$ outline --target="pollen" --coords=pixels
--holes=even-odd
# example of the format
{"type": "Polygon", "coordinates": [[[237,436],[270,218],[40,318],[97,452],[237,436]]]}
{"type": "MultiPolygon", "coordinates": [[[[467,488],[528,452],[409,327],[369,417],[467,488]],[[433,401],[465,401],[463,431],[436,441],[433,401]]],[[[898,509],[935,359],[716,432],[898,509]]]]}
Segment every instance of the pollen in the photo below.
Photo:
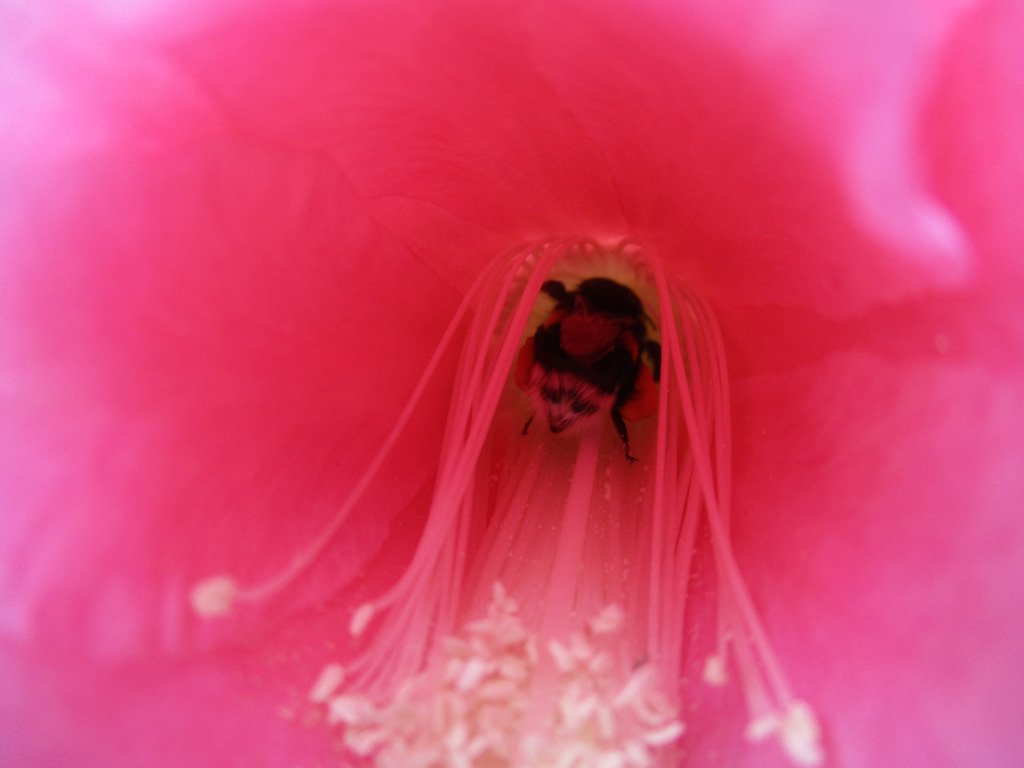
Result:
{"type": "Polygon", "coordinates": [[[500,768],[516,765],[558,768],[595,768],[602,766],[653,766],[662,752],[680,739],[685,729],[670,701],[658,689],[659,676],[648,666],[627,670],[616,661],[617,639],[625,617],[619,606],[609,606],[567,639],[550,641],[545,653],[537,650],[541,639],[523,625],[516,602],[497,584],[485,617],[466,624],[460,635],[444,638],[442,652],[428,669],[405,682],[391,701],[380,707],[364,696],[342,694],[325,701],[314,695],[310,700],[324,705],[328,721],[340,727],[346,747],[380,767],[427,768],[500,768]]]}

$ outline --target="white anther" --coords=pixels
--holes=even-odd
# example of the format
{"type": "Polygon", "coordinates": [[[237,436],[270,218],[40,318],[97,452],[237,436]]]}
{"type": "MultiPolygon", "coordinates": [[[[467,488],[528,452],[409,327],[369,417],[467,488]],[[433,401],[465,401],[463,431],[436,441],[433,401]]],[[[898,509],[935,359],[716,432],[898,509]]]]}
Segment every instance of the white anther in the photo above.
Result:
{"type": "Polygon", "coordinates": [[[659,730],[647,733],[644,737],[644,741],[648,744],[655,747],[664,746],[673,742],[679,738],[685,731],[685,725],[680,721],[672,721],[659,730]]]}
{"type": "Polygon", "coordinates": [[[564,644],[551,640],[548,645],[548,649],[558,669],[563,672],[568,672],[572,670],[574,666],[574,661],[571,654],[564,644]]]}
{"type": "Polygon", "coordinates": [[[728,680],[728,676],[724,659],[718,655],[713,655],[708,657],[705,663],[703,674],[703,679],[707,684],[715,686],[724,686],[728,680]]]}
{"type": "Polygon", "coordinates": [[[194,587],[191,594],[191,605],[197,614],[203,616],[221,616],[226,614],[231,610],[238,594],[238,587],[234,580],[226,576],[210,577],[194,587]]]}
{"type": "Polygon", "coordinates": [[[358,637],[363,633],[374,616],[375,612],[375,606],[371,603],[367,603],[359,607],[354,613],[350,621],[349,630],[350,634],[354,637],[358,637]]]}
{"type": "Polygon", "coordinates": [[[821,731],[813,712],[807,704],[801,701],[795,701],[789,707],[780,725],[779,738],[785,751],[793,762],[800,766],[818,766],[824,761],[824,752],[820,742],[821,731]]]}
{"type": "Polygon", "coordinates": [[[309,695],[311,701],[317,703],[324,703],[333,695],[344,679],[344,670],[340,664],[332,663],[324,667],[317,680],[314,684],[309,695]]]}
{"type": "Polygon", "coordinates": [[[493,663],[477,658],[471,658],[463,667],[456,683],[457,688],[462,691],[468,691],[477,687],[481,682],[493,669],[493,663]]]}
{"type": "Polygon", "coordinates": [[[622,627],[625,619],[625,614],[622,608],[613,604],[604,608],[600,614],[589,622],[590,629],[596,634],[608,634],[616,632],[622,627]]]}
{"type": "Polygon", "coordinates": [[[749,722],[745,731],[745,736],[749,741],[756,742],[763,740],[777,731],[780,725],[780,721],[777,715],[773,714],[767,714],[754,719],[749,722]]]}

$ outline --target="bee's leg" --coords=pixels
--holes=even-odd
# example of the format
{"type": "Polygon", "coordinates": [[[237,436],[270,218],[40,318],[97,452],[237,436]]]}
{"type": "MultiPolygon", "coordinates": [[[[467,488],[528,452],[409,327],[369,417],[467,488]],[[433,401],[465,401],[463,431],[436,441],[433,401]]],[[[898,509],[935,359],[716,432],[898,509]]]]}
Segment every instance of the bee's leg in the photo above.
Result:
{"type": "Polygon", "coordinates": [[[655,382],[660,382],[661,362],[661,356],[662,352],[660,343],[653,341],[647,341],[645,345],[645,350],[652,363],[652,368],[653,378],[655,382]]]}
{"type": "Polygon", "coordinates": [[[562,282],[553,280],[548,280],[541,286],[541,291],[555,300],[559,306],[571,306],[570,295],[562,282]]]}
{"type": "Polygon", "coordinates": [[[525,436],[528,432],[528,430],[534,418],[534,415],[531,415],[529,419],[526,422],[524,426],[521,434],[525,436]]]}
{"type": "Polygon", "coordinates": [[[612,409],[611,416],[617,432],[625,448],[625,455],[627,459],[631,464],[636,462],[637,460],[630,452],[628,432],[622,415],[618,407],[612,409]]]}

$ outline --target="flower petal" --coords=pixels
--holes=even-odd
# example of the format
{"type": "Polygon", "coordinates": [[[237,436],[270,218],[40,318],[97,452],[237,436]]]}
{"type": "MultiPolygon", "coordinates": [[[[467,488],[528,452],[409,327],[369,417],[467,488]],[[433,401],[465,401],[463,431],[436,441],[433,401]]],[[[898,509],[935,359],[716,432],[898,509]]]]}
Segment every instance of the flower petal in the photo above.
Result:
{"type": "MultiPolygon", "coordinates": [[[[212,641],[222,630],[196,626],[186,597],[195,581],[220,572],[255,581],[280,570],[330,519],[392,424],[447,322],[455,294],[375,225],[331,163],[314,155],[210,138],[198,148],[162,147],[134,152],[115,146],[16,176],[4,193],[9,228],[4,236],[0,352],[5,378],[0,450],[5,473],[6,532],[1,547],[4,630],[21,637],[87,647],[103,658],[154,650],[175,651],[212,641]]],[[[388,534],[390,521],[425,488],[433,473],[428,458],[444,413],[428,410],[411,427],[424,439],[404,443],[387,471],[402,471],[403,483],[378,483],[334,550],[326,583],[316,577],[290,598],[299,604],[354,579],[388,534]]],[[[164,121],[176,119],[170,103],[164,121]]]]}

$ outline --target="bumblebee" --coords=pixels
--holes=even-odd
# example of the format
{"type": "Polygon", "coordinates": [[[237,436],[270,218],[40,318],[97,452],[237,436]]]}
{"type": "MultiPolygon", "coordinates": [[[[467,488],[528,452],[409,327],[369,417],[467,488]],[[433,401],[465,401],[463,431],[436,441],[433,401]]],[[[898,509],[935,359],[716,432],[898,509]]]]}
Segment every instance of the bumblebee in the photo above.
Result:
{"type": "MultiPolygon", "coordinates": [[[[559,433],[577,426],[603,412],[609,412],[630,463],[637,461],[630,451],[626,420],[639,421],[652,415],[657,410],[661,355],[661,345],[647,337],[648,318],[641,300],[630,288],[608,278],[598,277],[584,280],[571,292],[560,281],[546,281],[540,290],[555,301],[555,308],[520,349],[514,375],[516,385],[530,396],[535,411],[543,414],[552,433],[559,433]]],[[[525,435],[533,419],[532,415],[522,430],[525,435]]]]}

